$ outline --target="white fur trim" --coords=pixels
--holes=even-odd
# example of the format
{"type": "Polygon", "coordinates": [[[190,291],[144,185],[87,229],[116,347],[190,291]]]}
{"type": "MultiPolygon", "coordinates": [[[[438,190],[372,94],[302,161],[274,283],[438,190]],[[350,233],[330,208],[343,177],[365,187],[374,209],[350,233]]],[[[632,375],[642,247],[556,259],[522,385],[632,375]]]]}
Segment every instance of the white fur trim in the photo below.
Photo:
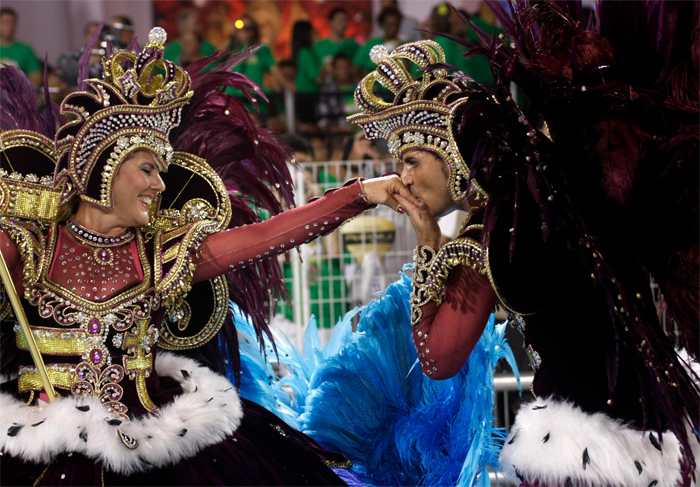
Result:
{"type": "Polygon", "coordinates": [[[30,407],[8,394],[0,394],[0,450],[34,463],[47,463],[58,454],[71,452],[80,453],[102,463],[106,469],[124,475],[173,464],[193,456],[203,448],[219,442],[233,433],[239,427],[243,414],[240,399],[234,386],[224,377],[200,365],[191,359],[160,351],[155,366],[159,376],[170,376],[179,382],[184,392],[154,414],[148,414],[132,420],[112,425],[107,421],[120,419],[102,407],[98,399],[62,398],[43,407],[30,407]],[[131,451],[120,440],[118,430],[139,442],[139,446],[131,451]],[[21,427],[15,436],[9,436],[7,431],[21,427]],[[86,412],[76,408],[90,406],[86,412]]]}
{"type": "MultiPolygon", "coordinates": [[[[664,433],[660,451],[653,445],[652,438],[658,442],[658,434],[632,429],[602,413],[588,414],[575,405],[550,399],[539,398],[533,402],[522,405],[512,429],[507,438],[500,457],[501,465],[507,477],[517,482],[520,474],[522,480],[532,482],[538,479],[544,485],[603,486],[677,486],[681,480],[679,464],[680,450],[678,440],[669,432],[664,433]],[[588,460],[584,469],[584,455],[588,460]]],[[[700,445],[689,430],[694,454],[700,461],[700,445]]]]}

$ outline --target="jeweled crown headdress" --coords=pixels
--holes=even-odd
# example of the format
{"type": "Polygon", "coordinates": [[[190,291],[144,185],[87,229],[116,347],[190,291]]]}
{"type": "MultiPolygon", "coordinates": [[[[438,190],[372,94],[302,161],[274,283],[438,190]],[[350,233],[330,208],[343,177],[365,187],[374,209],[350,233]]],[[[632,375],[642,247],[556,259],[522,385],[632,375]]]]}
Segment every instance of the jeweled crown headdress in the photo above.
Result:
{"type": "Polygon", "coordinates": [[[163,29],[156,27],[149,34],[149,42],[139,55],[125,50],[118,50],[103,60],[104,75],[102,79],[87,79],[86,84],[93,90],[73,93],[61,103],[61,113],[74,115],[75,119],[60,127],[55,140],[58,159],[54,181],[56,186],[62,189],[62,202],[77,193],[84,200],[96,206],[109,209],[113,206],[112,183],[118,168],[128,155],[137,150],[147,150],[153,154],[161,171],[165,171],[173,153],[169,140],[169,132],[180,123],[181,111],[192,95],[190,77],[184,69],[163,58],[163,47],[168,35],[163,29]]]}
{"type": "Polygon", "coordinates": [[[444,68],[422,73],[422,77],[414,79],[404,63],[407,61],[422,69],[432,64],[445,63],[445,53],[435,41],[425,40],[402,45],[389,54],[383,46],[375,46],[370,53],[371,60],[378,65],[376,70],[368,74],[358,85],[355,92],[355,101],[361,113],[350,116],[348,120],[359,125],[370,139],[386,138],[391,154],[399,158],[409,150],[424,150],[432,152],[445,161],[449,169],[449,189],[453,201],[458,202],[472,194],[472,203],[484,203],[488,196],[470,176],[469,169],[457,147],[452,128],[454,116],[457,108],[467,101],[470,90],[464,82],[452,78],[444,68]],[[372,92],[376,81],[396,95],[393,102],[386,102],[372,92]]]}

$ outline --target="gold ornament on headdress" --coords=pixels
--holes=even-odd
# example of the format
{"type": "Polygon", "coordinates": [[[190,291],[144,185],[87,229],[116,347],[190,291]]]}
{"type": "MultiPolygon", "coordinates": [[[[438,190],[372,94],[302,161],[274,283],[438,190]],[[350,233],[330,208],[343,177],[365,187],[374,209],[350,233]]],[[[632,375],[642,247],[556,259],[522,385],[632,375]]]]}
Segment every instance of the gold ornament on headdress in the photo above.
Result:
{"type": "Polygon", "coordinates": [[[402,45],[389,54],[383,46],[376,46],[370,53],[371,60],[378,65],[377,69],[366,76],[355,89],[355,101],[361,112],[347,118],[360,126],[369,139],[384,138],[392,155],[400,159],[405,152],[412,150],[423,150],[433,152],[445,162],[449,169],[449,189],[453,201],[458,202],[471,195],[473,205],[477,206],[486,201],[487,195],[470,176],[469,169],[458,149],[452,130],[452,124],[455,110],[468,100],[467,87],[463,82],[452,79],[444,68],[423,73],[417,80],[412,77],[405,64],[413,64],[420,68],[424,68],[432,64],[445,63],[445,53],[435,41],[426,40],[402,45]],[[373,93],[376,81],[393,93],[394,102],[386,102],[373,93]]]}
{"type": "Polygon", "coordinates": [[[166,170],[174,152],[169,142],[169,132],[180,123],[182,109],[192,96],[190,77],[184,69],[163,58],[163,46],[167,37],[163,28],[153,28],[149,34],[149,42],[140,54],[123,50],[115,51],[109,58],[103,59],[104,75],[102,79],[89,79],[85,81],[92,91],[70,94],[61,105],[61,113],[74,115],[76,119],[62,126],[56,137],[56,146],[59,159],[55,179],[57,186],[63,186],[63,202],[76,192],[84,200],[96,206],[108,209],[112,207],[112,182],[119,166],[128,155],[137,150],[147,150],[153,154],[161,172],[166,170]],[[100,177],[96,180],[95,171],[99,171],[100,177]]]}

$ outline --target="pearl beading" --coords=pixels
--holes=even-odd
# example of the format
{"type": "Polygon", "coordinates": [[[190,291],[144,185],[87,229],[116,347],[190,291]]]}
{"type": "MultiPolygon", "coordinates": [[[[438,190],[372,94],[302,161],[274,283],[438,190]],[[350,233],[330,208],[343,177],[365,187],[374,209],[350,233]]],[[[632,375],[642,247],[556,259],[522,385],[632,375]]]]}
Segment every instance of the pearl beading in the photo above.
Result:
{"type": "Polygon", "coordinates": [[[134,239],[135,234],[132,229],[128,229],[120,235],[112,236],[103,235],[88,229],[73,221],[69,221],[67,224],[67,228],[71,231],[72,235],[82,243],[99,247],[112,247],[122,245],[134,239]]]}

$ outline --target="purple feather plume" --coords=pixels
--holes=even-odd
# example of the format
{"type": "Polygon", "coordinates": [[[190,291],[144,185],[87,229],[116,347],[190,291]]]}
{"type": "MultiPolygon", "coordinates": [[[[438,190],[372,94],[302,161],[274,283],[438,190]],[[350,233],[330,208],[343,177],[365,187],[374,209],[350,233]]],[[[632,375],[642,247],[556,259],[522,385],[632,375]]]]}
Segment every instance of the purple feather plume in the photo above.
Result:
{"type": "MultiPolygon", "coordinates": [[[[193,98],[183,110],[181,124],[171,132],[171,142],[175,150],[189,152],[205,159],[221,177],[228,191],[233,208],[230,228],[258,221],[259,217],[251,207],[269,212],[272,216],[294,206],[293,187],[287,161],[291,159],[291,150],[270,131],[258,125],[257,121],[241,100],[224,92],[225,88],[234,88],[255,105],[260,98],[266,100],[259,87],[243,74],[231,72],[232,67],[255,52],[256,47],[237,53],[221,51],[210,57],[196,61],[188,67],[192,82],[193,98]]],[[[228,274],[230,297],[251,318],[261,344],[263,333],[274,343],[267,322],[271,298],[278,295],[287,296],[281,270],[276,259],[264,261],[228,274]]],[[[235,372],[240,370],[237,335],[233,321],[228,317],[223,327],[223,344],[235,372]]]]}
{"type": "Polygon", "coordinates": [[[59,114],[58,106],[50,98],[47,90],[44,91],[45,97],[45,109],[42,113],[39,107],[36,90],[27,78],[25,74],[15,66],[3,65],[0,71],[0,131],[19,129],[35,131],[53,140],[58,126],[65,123],[65,118],[59,114]]]}
{"type": "Polygon", "coordinates": [[[624,348],[631,351],[641,390],[650,390],[650,399],[641,399],[645,418],[656,424],[666,423],[682,445],[681,469],[686,482],[696,468],[685,423],[700,432],[698,387],[682,366],[672,344],[676,340],[697,360],[700,349],[698,334],[698,243],[700,232],[698,213],[698,136],[700,51],[697,2],[649,0],[645,2],[602,1],[586,23],[580,1],[543,1],[514,0],[505,7],[498,0],[486,0],[506,32],[506,38],[492,38],[472,25],[484,45],[478,46],[458,40],[469,49],[467,56],[486,56],[494,72],[502,122],[497,143],[476,147],[471,172],[482,174],[490,197],[483,220],[486,244],[502,210],[513,220],[501,223],[511,225],[511,253],[519,238],[519,202],[523,196],[534,202],[539,213],[543,243],[550,229],[557,228],[594,281],[611,314],[607,371],[610,391],[615,389],[619,354],[624,348]],[[681,334],[675,339],[664,334],[653,306],[644,306],[637,296],[648,296],[649,274],[659,283],[668,305],[667,316],[674,320],[681,334]],[[511,97],[511,83],[515,83],[529,103],[526,111],[520,109],[511,97]],[[644,343],[644,356],[635,349],[644,343]]]}

